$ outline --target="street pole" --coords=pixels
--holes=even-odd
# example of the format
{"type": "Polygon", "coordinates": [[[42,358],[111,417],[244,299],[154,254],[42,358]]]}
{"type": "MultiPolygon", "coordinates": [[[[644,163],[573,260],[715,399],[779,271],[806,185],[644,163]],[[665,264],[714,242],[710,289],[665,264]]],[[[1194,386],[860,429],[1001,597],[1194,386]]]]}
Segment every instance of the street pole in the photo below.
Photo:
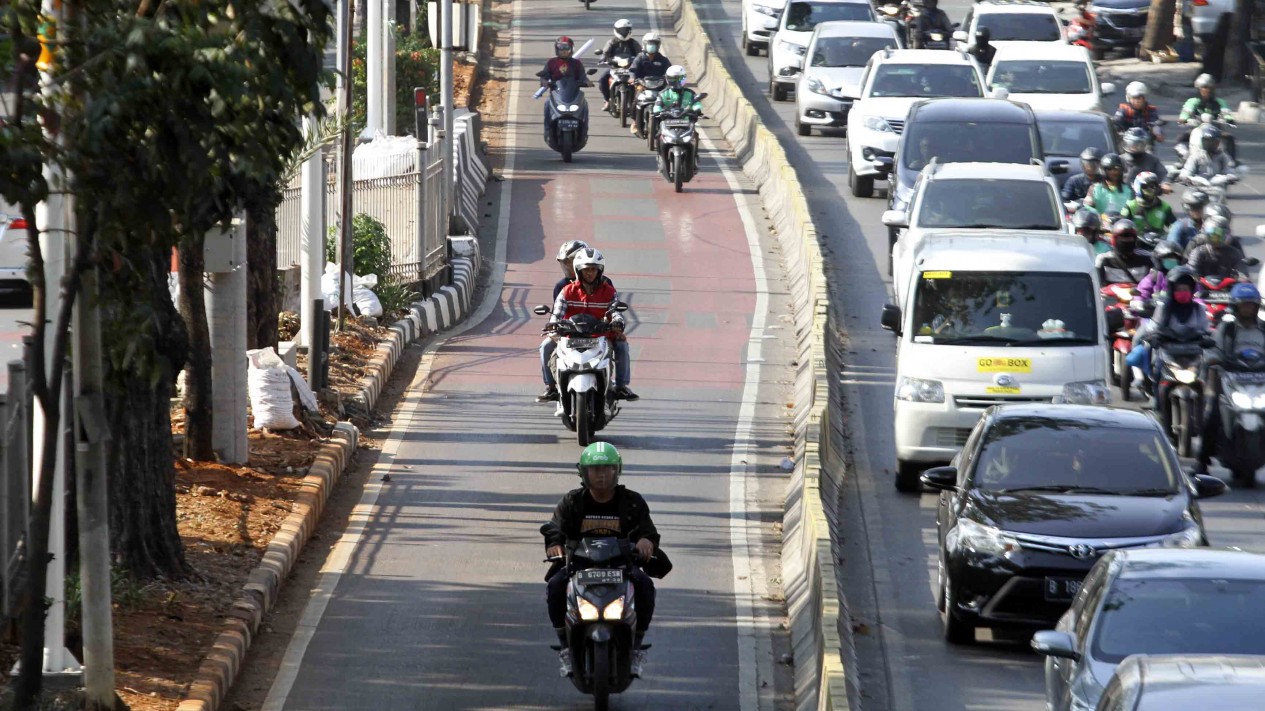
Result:
{"type": "MultiPolygon", "coordinates": [[[[385,135],[396,135],[397,131],[396,120],[396,64],[395,60],[396,46],[395,29],[397,25],[394,12],[390,12],[383,24],[383,123],[385,135]]],[[[392,9],[394,4],[391,0],[385,0],[392,9]]]]}
{"type": "Polygon", "coordinates": [[[352,162],[353,130],[351,121],[352,93],[353,83],[350,76],[353,55],[351,30],[355,17],[353,0],[344,0],[344,45],[343,65],[347,73],[340,98],[339,112],[344,118],[346,125],[342,135],[340,176],[341,190],[341,220],[338,241],[338,260],[340,276],[340,287],[338,291],[338,331],[345,328],[346,304],[349,298],[353,271],[352,258],[353,248],[352,231],[353,187],[352,162]]]}
{"type": "Polygon", "coordinates": [[[383,4],[389,0],[367,0],[367,23],[366,27],[367,43],[366,59],[367,95],[366,107],[367,121],[361,137],[371,141],[378,131],[386,132],[383,114],[384,98],[384,63],[385,55],[383,46],[384,32],[383,27],[384,21],[383,4]]]}
{"type": "MultiPolygon", "coordinates": [[[[322,298],[321,281],[324,269],[326,231],[325,222],[325,195],[324,146],[317,148],[301,168],[301,201],[303,212],[301,227],[301,247],[304,255],[301,286],[301,328],[297,337],[300,344],[309,348],[309,354],[314,342],[313,333],[317,319],[323,317],[314,311],[314,301],[322,298]]],[[[306,133],[309,137],[317,135],[319,123],[313,116],[304,119],[306,133]]]]}
{"type": "Polygon", "coordinates": [[[453,39],[452,35],[453,15],[453,0],[440,0],[441,10],[441,87],[444,129],[444,153],[443,190],[445,211],[442,226],[445,237],[448,233],[451,217],[454,213],[453,177],[454,165],[453,115],[455,105],[453,67],[453,39]]]}
{"type": "Polygon", "coordinates": [[[247,431],[247,334],[245,314],[247,296],[247,251],[244,219],[235,219],[228,229],[215,228],[205,236],[205,263],[206,273],[204,290],[212,355],[212,406],[215,413],[212,432],[212,445],[221,462],[228,464],[244,464],[249,458],[247,431]]]}

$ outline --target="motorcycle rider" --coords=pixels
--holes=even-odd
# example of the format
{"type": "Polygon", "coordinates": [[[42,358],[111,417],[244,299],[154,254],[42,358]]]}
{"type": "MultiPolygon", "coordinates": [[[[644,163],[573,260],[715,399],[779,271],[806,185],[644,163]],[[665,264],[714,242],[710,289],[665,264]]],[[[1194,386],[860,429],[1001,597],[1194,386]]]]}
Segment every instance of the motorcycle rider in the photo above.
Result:
{"type": "Polygon", "coordinates": [[[1134,198],[1126,203],[1122,211],[1122,216],[1132,219],[1144,232],[1151,232],[1166,235],[1170,226],[1177,220],[1170,206],[1159,197],[1162,190],[1159,176],[1149,172],[1143,172],[1136,177],[1133,183],[1134,198]]]}
{"type": "MultiPolygon", "coordinates": [[[[543,339],[539,348],[542,376],[546,388],[537,398],[537,402],[557,401],[559,396],[550,363],[557,346],[557,340],[554,335],[550,334],[543,339]]],[[[575,280],[576,276],[573,264],[574,257],[580,250],[589,248],[585,242],[577,240],[569,240],[561,245],[557,256],[557,260],[561,266],[564,276],[554,285],[552,298],[556,300],[564,287],[575,280]]]]}
{"type": "Polygon", "coordinates": [[[1166,239],[1182,250],[1186,250],[1190,243],[1200,232],[1209,200],[1207,193],[1201,190],[1187,190],[1182,197],[1182,202],[1187,214],[1172,225],[1166,239]]]}
{"type": "MultiPolygon", "coordinates": [[[[1221,392],[1220,364],[1242,349],[1249,348],[1265,352],[1265,322],[1259,319],[1261,294],[1257,287],[1249,283],[1237,283],[1230,290],[1231,305],[1235,318],[1223,320],[1218,326],[1214,336],[1215,346],[1206,356],[1205,363],[1209,366],[1203,423],[1195,473],[1207,474],[1212,458],[1216,453],[1221,425],[1219,399],[1221,392]]],[[[1248,482],[1249,487],[1255,484],[1253,480],[1248,482]]]]}
{"type": "Polygon", "coordinates": [[[548,60],[545,65],[541,79],[541,86],[547,86],[568,76],[576,77],[582,86],[588,85],[584,67],[581,61],[571,56],[574,50],[574,42],[568,36],[561,36],[555,42],[555,57],[548,60]]]}
{"type": "MultiPolygon", "coordinates": [[[[1139,284],[1136,290],[1137,299],[1144,301],[1163,298],[1168,288],[1167,274],[1184,264],[1184,259],[1181,253],[1172,243],[1160,242],[1152,252],[1151,259],[1154,268],[1139,284]]],[[[1151,365],[1151,346],[1142,339],[1146,331],[1145,327],[1140,327],[1135,335],[1132,348],[1126,358],[1126,364],[1131,367],[1138,367],[1144,374],[1143,387],[1144,391],[1149,393],[1152,378],[1151,365]]]]}
{"type": "MultiPolygon", "coordinates": [[[[641,44],[631,36],[633,27],[631,22],[626,19],[619,19],[614,25],[613,31],[614,37],[607,42],[601,52],[604,61],[609,63],[618,58],[636,58],[641,52],[641,44]]],[[[598,76],[598,85],[604,99],[603,110],[609,110],[611,69],[608,65],[598,76]]]]}
{"type": "Polygon", "coordinates": [[[1125,92],[1126,101],[1120,104],[1113,118],[1113,122],[1119,132],[1124,133],[1131,128],[1141,128],[1144,136],[1151,135],[1160,120],[1158,109],[1149,103],[1147,98],[1148,90],[1147,86],[1138,80],[1127,84],[1125,92]]]}
{"type": "Polygon", "coordinates": [[[697,94],[691,89],[685,87],[686,77],[686,71],[684,67],[679,65],[672,65],[665,74],[666,86],[657,97],[652,112],[655,116],[667,109],[682,107],[691,112],[702,112],[702,107],[697,94]]]}
{"type": "MultiPolygon", "coordinates": [[[[1205,73],[1198,76],[1194,83],[1198,95],[1186,100],[1179,115],[1179,121],[1192,128],[1201,124],[1203,114],[1211,114],[1215,120],[1231,125],[1235,125],[1235,118],[1228,105],[1225,101],[1215,96],[1216,80],[1209,74],[1205,73]]],[[[1225,141],[1227,150],[1232,156],[1236,154],[1233,136],[1227,136],[1225,141]]],[[[1189,142],[1191,130],[1187,129],[1178,142],[1184,144],[1189,142]]]]}
{"type": "Polygon", "coordinates": [[[975,57],[983,69],[987,69],[991,65],[996,53],[996,48],[990,43],[991,35],[990,29],[986,27],[977,27],[974,36],[974,41],[967,47],[967,52],[975,57]]]}
{"type": "Polygon", "coordinates": [[[616,380],[613,392],[616,398],[632,401],[640,398],[628,386],[630,380],[631,364],[628,344],[624,334],[625,322],[623,316],[617,312],[607,313],[611,306],[618,301],[618,292],[610,281],[603,278],[605,263],[603,255],[596,249],[589,247],[576,252],[573,264],[578,278],[564,287],[555,300],[551,324],[581,313],[587,313],[598,318],[608,318],[610,326],[608,337],[615,354],[616,380]]]}
{"type": "Polygon", "coordinates": [[[1082,207],[1072,216],[1072,224],[1077,234],[1085,238],[1093,248],[1096,255],[1102,254],[1111,251],[1111,246],[1101,238],[1101,217],[1091,209],[1082,207]]]}
{"type": "MultiPolygon", "coordinates": [[[[661,39],[657,32],[647,32],[642,39],[642,53],[637,56],[630,66],[630,71],[633,78],[638,81],[637,91],[641,89],[640,80],[649,77],[664,77],[672,64],[668,58],[660,53],[661,39]]],[[[629,128],[634,135],[642,136],[642,117],[639,112],[634,118],[633,125],[629,128]]]]}
{"type": "Polygon", "coordinates": [[[1194,244],[1193,249],[1188,252],[1188,264],[1199,277],[1214,276],[1226,277],[1237,275],[1244,260],[1243,252],[1233,245],[1227,243],[1228,221],[1223,217],[1218,215],[1206,218],[1202,230],[1203,242],[1194,244]]]}
{"type": "Polygon", "coordinates": [[[1137,250],[1137,231],[1134,222],[1127,218],[1121,218],[1112,225],[1112,251],[1097,255],[1096,264],[1101,284],[1138,284],[1147,274],[1151,267],[1150,255],[1137,250]]]}
{"type": "Polygon", "coordinates": [[[1100,161],[1104,179],[1088,191],[1084,204],[1103,214],[1110,212],[1121,212],[1128,201],[1134,197],[1133,192],[1128,183],[1123,181],[1123,166],[1121,158],[1116,153],[1107,153],[1100,161]]]}
{"type": "Polygon", "coordinates": [[[1168,181],[1168,170],[1160,159],[1148,150],[1148,142],[1147,135],[1144,129],[1134,127],[1127,130],[1124,135],[1123,140],[1125,152],[1122,157],[1126,167],[1125,181],[1132,184],[1138,175],[1145,172],[1153,173],[1158,176],[1162,191],[1166,193],[1171,192],[1171,186],[1168,181]]]}
{"type": "Polygon", "coordinates": [[[1184,182],[1189,182],[1192,177],[1197,176],[1210,180],[1223,175],[1235,175],[1233,170],[1234,162],[1230,157],[1221,147],[1222,133],[1216,126],[1206,126],[1201,133],[1201,151],[1192,151],[1184,164],[1178,179],[1184,182]]]}
{"type": "MultiPolygon", "coordinates": [[[[584,449],[576,466],[583,486],[567,492],[557,504],[551,520],[541,527],[548,558],[565,557],[564,546],[570,541],[578,541],[586,535],[610,535],[627,539],[634,545],[637,557],[644,561],[654,555],[659,545],[660,536],[650,516],[650,510],[642,495],[618,483],[622,468],[622,457],[614,445],[597,441],[584,449]]],[[[550,619],[562,648],[559,653],[560,674],[566,678],[572,674],[572,661],[566,638],[566,600],[569,575],[565,565],[556,564],[547,578],[547,605],[550,619]]],[[[637,621],[632,676],[641,677],[646,658],[643,642],[655,609],[655,587],[649,576],[638,566],[633,565],[629,578],[634,588],[637,621]]]]}
{"type": "MultiPolygon", "coordinates": [[[[1195,300],[1197,278],[1195,273],[1189,266],[1181,265],[1167,273],[1168,292],[1157,307],[1152,318],[1140,330],[1139,338],[1149,346],[1148,353],[1158,343],[1164,341],[1193,342],[1199,340],[1208,332],[1209,324],[1207,315],[1203,306],[1195,300]]],[[[1153,370],[1153,364],[1149,360],[1143,368],[1149,379],[1153,370]]]]}
{"type": "Polygon", "coordinates": [[[1062,199],[1066,202],[1083,202],[1091,188],[1102,179],[1100,164],[1102,154],[1097,148],[1087,147],[1079,154],[1083,173],[1072,176],[1065,182],[1062,191],[1062,199]]]}
{"type": "Polygon", "coordinates": [[[946,13],[938,7],[938,0],[922,0],[923,8],[916,19],[913,28],[911,40],[911,48],[916,49],[924,48],[924,39],[928,33],[936,31],[942,32],[947,39],[952,36],[953,26],[946,13]]]}

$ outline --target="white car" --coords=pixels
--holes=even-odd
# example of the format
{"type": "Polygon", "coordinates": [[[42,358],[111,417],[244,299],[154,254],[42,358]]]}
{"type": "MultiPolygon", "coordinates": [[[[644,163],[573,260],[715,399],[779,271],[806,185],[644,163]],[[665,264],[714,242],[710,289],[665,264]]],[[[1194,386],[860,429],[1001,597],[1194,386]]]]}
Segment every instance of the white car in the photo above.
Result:
{"type": "Polygon", "coordinates": [[[973,41],[976,30],[982,27],[989,28],[990,44],[999,50],[1009,45],[1032,46],[1039,43],[1067,44],[1063,24],[1056,10],[1047,3],[1028,0],[984,0],[974,4],[962,25],[962,29],[954,32],[954,39],[962,49],[973,41]]]}
{"type": "Polygon", "coordinates": [[[1035,110],[1066,110],[1101,111],[1103,107],[1103,96],[1113,94],[1117,88],[1111,83],[1098,84],[1090,52],[1082,46],[1051,44],[1010,45],[998,49],[989,70],[987,84],[990,90],[1007,89],[1009,100],[1027,103],[1035,110]]]}
{"type": "Polygon", "coordinates": [[[761,49],[768,49],[769,40],[776,28],[779,17],[786,4],[786,0],[742,0],[741,21],[742,25],[741,40],[743,48],[748,56],[758,56],[761,49]]]}
{"type": "Polygon", "coordinates": [[[781,14],[776,31],[769,41],[768,62],[769,86],[771,96],[776,101],[786,101],[790,89],[797,83],[812,32],[818,24],[831,21],[851,21],[870,22],[878,19],[868,0],[790,0],[781,14]]]}
{"type": "Polygon", "coordinates": [[[861,82],[867,62],[877,51],[900,48],[900,41],[895,27],[887,23],[865,22],[828,22],[817,25],[808,46],[807,61],[796,88],[796,127],[799,135],[808,136],[814,126],[841,128],[846,127],[846,118],[854,101],[860,96],[861,82]]]}
{"type": "Polygon", "coordinates": [[[26,230],[27,222],[20,216],[16,207],[0,204],[0,287],[25,287],[29,285],[28,270],[29,263],[27,234],[26,230]]]}
{"type": "Polygon", "coordinates": [[[1194,33],[1206,47],[1213,43],[1218,24],[1224,16],[1230,15],[1232,20],[1235,4],[1234,0],[1200,0],[1193,3],[1188,0],[1183,11],[1183,17],[1190,17],[1194,33]]]}
{"type": "Polygon", "coordinates": [[[963,234],[972,230],[990,235],[1045,231],[1054,234],[1069,235],[1057,182],[1042,166],[992,163],[943,163],[925,167],[915,185],[909,211],[889,210],[882,215],[884,225],[902,230],[891,255],[895,303],[905,309],[905,289],[914,266],[914,258],[926,235],[939,231],[952,231],[963,234]]]}
{"type": "Polygon", "coordinates": [[[849,159],[848,183],[853,196],[872,197],[875,179],[888,179],[909,108],[919,100],[935,97],[984,97],[984,82],[977,62],[968,53],[957,51],[900,49],[875,53],[866,67],[859,99],[852,106],[847,118],[847,144],[849,159]]]}

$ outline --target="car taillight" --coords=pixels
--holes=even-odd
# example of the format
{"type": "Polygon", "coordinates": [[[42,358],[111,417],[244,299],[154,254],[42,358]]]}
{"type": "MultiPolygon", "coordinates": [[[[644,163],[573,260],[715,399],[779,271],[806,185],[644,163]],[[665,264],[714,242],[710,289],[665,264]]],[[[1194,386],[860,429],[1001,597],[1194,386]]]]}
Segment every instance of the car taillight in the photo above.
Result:
{"type": "Polygon", "coordinates": [[[1208,0],[1192,0],[1192,4],[1196,6],[1205,6],[1209,5],[1208,0]]]}
{"type": "Polygon", "coordinates": [[[27,229],[27,223],[24,218],[17,218],[9,223],[8,228],[13,229],[27,229]]]}

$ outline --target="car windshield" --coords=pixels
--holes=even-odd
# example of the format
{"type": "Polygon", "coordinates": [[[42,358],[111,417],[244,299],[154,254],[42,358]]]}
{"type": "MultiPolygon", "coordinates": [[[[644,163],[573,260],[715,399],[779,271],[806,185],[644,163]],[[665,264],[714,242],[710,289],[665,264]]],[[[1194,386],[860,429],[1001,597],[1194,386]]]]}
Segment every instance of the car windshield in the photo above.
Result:
{"type": "Polygon", "coordinates": [[[1126,578],[1118,580],[1108,592],[1099,611],[1093,643],[1093,658],[1115,664],[1132,654],[1236,654],[1265,655],[1265,617],[1260,613],[1265,607],[1265,580],[1126,578]]]}
{"type": "Polygon", "coordinates": [[[1171,448],[1156,429],[1111,427],[1059,418],[1012,416],[998,419],[988,431],[973,471],[972,485],[977,489],[997,493],[1016,493],[1024,491],[1075,493],[1078,489],[1100,495],[1164,496],[1176,494],[1179,469],[1171,448]]]}
{"type": "Polygon", "coordinates": [[[1089,66],[1084,62],[1063,61],[1012,60],[997,63],[992,76],[992,87],[1004,87],[1012,93],[1066,94],[1084,94],[1093,92],[1089,66]]]}
{"type": "Polygon", "coordinates": [[[876,69],[869,96],[874,97],[982,97],[983,92],[973,67],[965,65],[935,65],[883,64],[876,69]]]}
{"type": "Polygon", "coordinates": [[[1060,216],[1062,205],[1058,200],[1053,187],[1044,181],[1024,180],[971,179],[967,180],[939,180],[927,182],[917,213],[917,226],[924,228],[1000,228],[1042,230],[1059,230],[1063,228],[1060,216]]]}
{"type": "Polygon", "coordinates": [[[990,41],[1059,41],[1062,36],[1058,21],[1053,14],[1029,13],[987,13],[979,16],[977,28],[987,28],[990,32],[990,41]]]}
{"type": "Polygon", "coordinates": [[[822,37],[817,40],[811,59],[811,67],[863,67],[874,53],[889,48],[896,48],[895,40],[891,38],[873,37],[822,37]]]}
{"type": "Polygon", "coordinates": [[[906,128],[901,148],[903,166],[916,173],[928,164],[934,156],[940,163],[961,162],[984,162],[1026,164],[1042,156],[1035,143],[1030,126],[1018,123],[955,121],[915,122],[906,128]]]}
{"type": "Polygon", "coordinates": [[[802,2],[791,2],[788,6],[786,13],[785,29],[792,31],[807,32],[813,30],[819,23],[831,21],[870,21],[874,19],[869,4],[860,2],[832,3],[802,2]]]}
{"type": "MultiPolygon", "coordinates": [[[[1097,297],[1089,274],[1038,272],[995,272],[923,271],[917,282],[913,311],[914,327],[913,340],[918,343],[1014,346],[1038,345],[1045,346],[1097,344],[1097,297]]],[[[1015,251],[1023,251],[1022,243],[1016,243],[1015,251]]]]}
{"type": "Polygon", "coordinates": [[[1096,115],[1093,120],[1067,120],[1043,118],[1038,114],[1038,128],[1046,155],[1071,156],[1079,156],[1084,149],[1091,147],[1097,149],[1102,154],[1117,152],[1111,138],[1106,120],[1096,115]]]}

